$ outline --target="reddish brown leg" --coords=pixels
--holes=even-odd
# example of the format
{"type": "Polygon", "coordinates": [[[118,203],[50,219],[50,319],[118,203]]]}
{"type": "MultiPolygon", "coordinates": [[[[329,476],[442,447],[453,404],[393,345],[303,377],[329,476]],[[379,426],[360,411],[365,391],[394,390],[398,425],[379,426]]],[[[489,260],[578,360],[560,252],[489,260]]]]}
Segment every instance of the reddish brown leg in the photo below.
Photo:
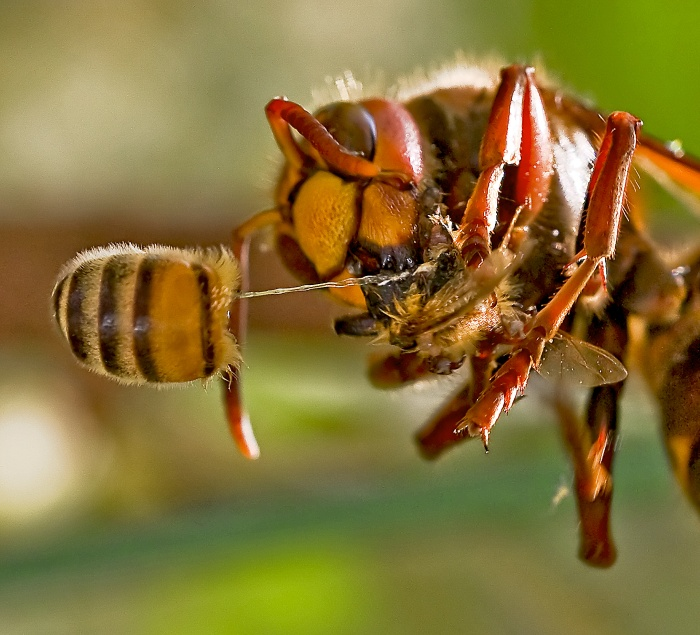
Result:
{"type": "Polygon", "coordinates": [[[472,436],[480,435],[487,448],[490,430],[502,412],[509,410],[516,396],[524,391],[531,369],[539,367],[545,343],[554,337],[564,319],[581,294],[593,274],[614,252],[631,162],[641,122],[627,113],[615,112],[608,119],[606,131],[591,179],[584,237],[583,261],[550,301],[526,326],[527,335],[514,348],[510,357],[495,375],[490,384],[456,428],[457,432],[468,430],[472,436]]]}
{"type": "Polygon", "coordinates": [[[576,479],[578,512],[581,523],[581,541],[579,557],[593,566],[610,567],[616,559],[616,549],[610,533],[610,512],[613,490],[612,470],[617,438],[617,406],[623,383],[597,387],[592,392],[587,413],[587,425],[592,443],[588,453],[588,472],[576,479]]]}
{"type": "MultiPolygon", "coordinates": [[[[607,567],[615,563],[616,551],[610,532],[610,512],[613,490],[612,470],[617,441],[618,404],[624,385],[624,381],[612,384],[596,387],[591,394],[587,412],[586,428],[581,433],[586,435],[586,465],[577,466],[574,456],[575,484],[580,522],[581,540],[579,557],[593,566],[607,567]]],[[[591,343],[603,348],[621,360],[625,355],[628,345],[628,335],[627,314],[612,304],[602,318],[594,317],[589,328],[588,338],[591,343]]]]}
{"type": "Polygon", "coordinates": [[[612,466],[617,436],[617,404],[622,387],[622,383],[597,387],[592,391],[587,413],[587,421],[583,422],[576,414],[572,406],[563,400],[557,400],[555,405],[562,429],[562,434],[574,468],[574,489],[580,522],[580,541],[579,557],[591,566],[610,567],[616,560],[616,549],[610,532],[610,511],[613,491],[612,466]]]}
{"type": "MultiPolygon", "coordinates": [[[[224,378],[224,399],[230,431],[240,451],[246,458],[254,459],[259,457],[259,447],[254,435],[250,421],[242,402],[240,369],[230,369],[230,375],[224,378]]],[[[248,290],[249,278],[248,271],[250,242],[254,234],[261,228],[276,225],[282,221],[278,211],[273,210],[260,213],[236,229],[233,234],[232,245],[233,254],[240,264],[241,284],[241,293],[248,290]]],[[[239,347],[243,347],[245,342],[247,321],[247,300],[239,299],[231,309],[229,319],[229,330],[237,340],[239,347]]]]}
{"type": "Polygon", "coordinates": [[[501,83],[493,103],[488,124],[481,146],[479,160],[481,172],[462,219],[455,242],[462,252],[468,266],[479,266],[491,250],[490,237],[497,221],[500,193],[506,165],[518,166],[514,195],[519,214],[518,225],[522,227],[530,223],[541,209],[547,197],[553,172],[553,157],[549,128],[541,96],[534,80],[534,68],[514,65],[501,70],[501,83]]]}
{"type": "MultiPolygon", "coordinates": [[[[491,368],[490,353],[472,358],[472,380],[454,396],[450,400],[429,423],[416,434],[416,439],[425,458],[435,458],[444,450],[454,444],[470,438],[454,434],[455,427],[474,403],[476,397],[487,383],[491,368]]],[[[370,358],[369,369],[369,379],[374,386],[383,389],[392,389],[422,379],[435,376],[427,359],[417,352],[409,352],[399,351],[370,358]]]]}
{"type": "MultiPolygon", "coordinates": [[[[592,566],[607,567],[615,563],[616,551],[610,532],[610,513],[613,490],[612,468],[617,438],[618,403],[623,387],[623,382],[595,387],[590,396],[586,420],[582,421],[561,398],[555,400],[564,438],[574,469],[574,488],[580,521],[581,542],[579,552],[580,558],[592,566]]],[[[627,315],[612,304],[601,318],[594,317],[588,329],[588,342],[603,348],[621,360],[624,356],[628,346],[627,315]]]]}
{"type": "Polygon", "coordinates": [[[408,383],[414,382],[431,375],[431,371],[427,359],[416,352],[407,352],[399,351],[376,357],[370,358],[368,373],[370,381],[375,387],[383,389],[392,389],[408,383]]]}
{"type": "MultiPolygon", "coordinates": [[[[446,405],[416,436],[422,454],[427,458],[436,458],[445,448],[469,438],[454,434],[455,427],[475,400],[475,396],[479,394],[488,380],[488,372],[490,368],[490,355],[475,358],[472,362],[472,381],[455,395],[451,399],[446,405]]],[[[374,386],[383,389],[392,389],[430,376],[434,376],[426,359],[417,352],[406,352],[400,351],[370,358],[368,377],[374,386]]]]}
{"type": "Polygon", "coordinates": [[[424,457],[433,459],[453,445],[471,437],[454,434],[455,429],[487,384],[492,370],[491,355],[475,356],[472,360],[472,381],[453,396],[447,404],[416,434],[416,439],[424,457]]]}

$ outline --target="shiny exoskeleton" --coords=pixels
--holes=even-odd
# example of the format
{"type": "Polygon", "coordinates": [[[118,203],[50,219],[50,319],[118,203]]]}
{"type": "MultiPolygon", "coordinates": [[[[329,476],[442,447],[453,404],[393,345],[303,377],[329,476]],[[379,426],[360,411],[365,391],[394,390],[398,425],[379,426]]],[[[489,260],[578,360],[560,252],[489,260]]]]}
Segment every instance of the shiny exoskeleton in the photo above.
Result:
{"type": "Polygon", "coordinates": [[[391,97],[362,97],[350,75],[340,85],[341,100],[310,113],[294,102],[274,98],[265,113],[285,160],[274,196],[274,206],[234,230],[232,252],[174,252],[165,248],[95,250],[80,256],[64,269],[54,293],[55,316],[77,359],[95,371],[132,383],[166,383],[223,375],[230,430],[244,455],[254,459],[260,453],[241,399],[236,343],[244,341],[249,245],[259,229],[272,229],[281,260],[303,282],[326,286],[331,296],[356,310],[334,324],[338,334],[370,337],[393,348],[370,362],[369,375],[376,386],[388,388],[469,367],[469,380],[416,435],[422,454],[431,458],[464,439],[479,436],[487,449],[492,428],[525,390],[532,369],[557,379],[553,404],[574,469],[574,487],[581,523],[580,557],[593,566],[610,566],[617,555],[609,531],[613,462],[618,432],[618,406],[629,364],[637,364],[661,404],[664,437],[675,475],[692,502],[700,509],[700,251],[665,255],[647,230],[640,196],[630,185],[635,169],[682,190],[700,195],[700,162],[641,134],[641,121],[624,111],[602,117],[599,112],[536,78],[534,69],[516,65],[497,70],[465,65],[436,74],[430,81],[400,90],[391,97]],[[569,403],[570,384],[591,388],[586,413],[582,418],[569,403]]]}
{"type": "MultiPolygon", "coordinates": [[[[648,378],[662,405],[667,443],[677,477],[695,504],[700,507],[700,418],[698,406],[700,330],[697,312],[697,258],[678,263],[661,257],[627,189],[631,166],[668,175],[682,187],[700,192],[700,163],[640,134],[641,121],[621,111],[604,118],[596,110],[536,80],[533,68],[510,66],[495,74],[479,68],[454,69],[408,95],[341,101],[322,107],[313,116],[293,102],[278,98],[267,105],[267,118],[286,160],[275,195],[275,208],[246,222],[234,233],[234,250],[246,275],[249,240],[259,228],[273,226],[279,252],[287,267],[305,282],[330,282],[373,275],[372,280],[354,287],[330,288],[330,294],[360,310],[335,322],[338,334],[370,337],[394,346],[394,352],[370,364],[370,378],[377,386],[390,387],[470,365],[470,380],[417,435],[422,452],[431,458],[463,438],[480,435],[487,449],[491,427],[525,389],[531,369],[539,370],[550,344],[565,336],[573,353],[563,353],[559,374],[563,379],[554,403],[573,464],[582,538],[580,557],[594,566],[610,566],[617,555],[608,531],[613,461],[617,435],[617,411],[626,373],[623,365],[633,345],[638,357],[660,359],[648,378]],[[592,387],[586,416],[580,419],[567,400],[566,379],[592,387]]],[[[257,451],[235,382],[228,387],[227,402],[232,430],[243,452],[253,456],[257,451]]],[[[234,311],[231,330],[242,337],[243,324],[234,311]]]]}

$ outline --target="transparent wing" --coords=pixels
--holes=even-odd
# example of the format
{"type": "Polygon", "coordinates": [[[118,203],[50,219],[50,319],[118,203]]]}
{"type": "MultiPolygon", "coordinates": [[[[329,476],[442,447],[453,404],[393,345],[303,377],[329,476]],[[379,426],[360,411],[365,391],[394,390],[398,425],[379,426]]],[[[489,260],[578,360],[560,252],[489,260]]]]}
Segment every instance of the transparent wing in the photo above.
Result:
{"type": "Polygon", "coordinates": [[[624,365],[608,352],[598,347],[565,333],[559,333],[554,339],[545,346],[543,359],[539,372],[542,376],[559,381],[571,386],[592,387],[618,382],[624,380],[628,374],[624,365]]]}

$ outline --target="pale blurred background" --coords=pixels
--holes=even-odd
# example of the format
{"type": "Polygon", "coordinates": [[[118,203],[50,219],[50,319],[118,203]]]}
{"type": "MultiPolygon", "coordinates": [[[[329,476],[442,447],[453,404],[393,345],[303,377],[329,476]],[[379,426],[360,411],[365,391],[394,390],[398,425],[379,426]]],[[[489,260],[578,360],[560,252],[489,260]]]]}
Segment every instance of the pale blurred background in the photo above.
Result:
{"type": "MultiPolygon", "coordinates": [[[[267,206],[278,160],[262,109],[271,97],[283,94],[304,104],[325,79],[351,68],[361,79],[392,78],[454,58],[455,51],[514,60],[544,60],[553,75],[606,109],[627,109],[644,119],[645,130],[667,140],[681,138],[689,150],[700,154],[699,8],[688,2],[423,1],[391,0],[336,5],[315,0],[63,2],[44,1],[0,4],[0,633],[697,633],[700,614],[700,524],[670,476],[658,437],[653,403],[633,386],[625,406],[622,446],[617,464],[614,527],[621,557],[612,571],[590,571],[575,558],[577,540],[574,504],[570,496],[555,506],[552,499],[572,481],[551,415],[528,398],[496,429],[488,458],[476,444],[463,446],[433,465],[418,458],[411,436],[455,383],[390,394],[371,390],[364,377],[365,342],[336,339],[329,327],[334,308],[313,296],[260,301],[252,306],[252,335],[246,354],[246,395],[263,454],[252,464],[238,456],[225,428],[218,387],[162,391],[121,388],[78,369],[50,321],[48,297],[58,267],[81,248],[122,240],[186,245],[225,242],[236,223],[267,206]]],[[[272,253],[254,256],[254,285],[258,288],[291,282],[272,253]]]]}

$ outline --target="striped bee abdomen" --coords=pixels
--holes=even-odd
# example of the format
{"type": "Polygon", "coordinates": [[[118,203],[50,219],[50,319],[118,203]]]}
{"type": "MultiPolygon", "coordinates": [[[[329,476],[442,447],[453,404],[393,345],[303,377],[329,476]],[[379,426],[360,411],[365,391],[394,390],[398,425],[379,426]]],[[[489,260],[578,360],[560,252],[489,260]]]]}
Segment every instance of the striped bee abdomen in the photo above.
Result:
{"type": "Polygon", "coordinates": [[[104,248],[91,249],[78,255],[62,269],[53,293],[53,305],[55,318],[75,357],[89,369],[127,383],[178,383],[207,378],[225,371],[239,362],[238,347],[227,329],[229,308],[239,288],[238,265],[230,251],[223,247],[205,250],[181,249],[158,246],[142,248],[127,243],[104,248]]]}

